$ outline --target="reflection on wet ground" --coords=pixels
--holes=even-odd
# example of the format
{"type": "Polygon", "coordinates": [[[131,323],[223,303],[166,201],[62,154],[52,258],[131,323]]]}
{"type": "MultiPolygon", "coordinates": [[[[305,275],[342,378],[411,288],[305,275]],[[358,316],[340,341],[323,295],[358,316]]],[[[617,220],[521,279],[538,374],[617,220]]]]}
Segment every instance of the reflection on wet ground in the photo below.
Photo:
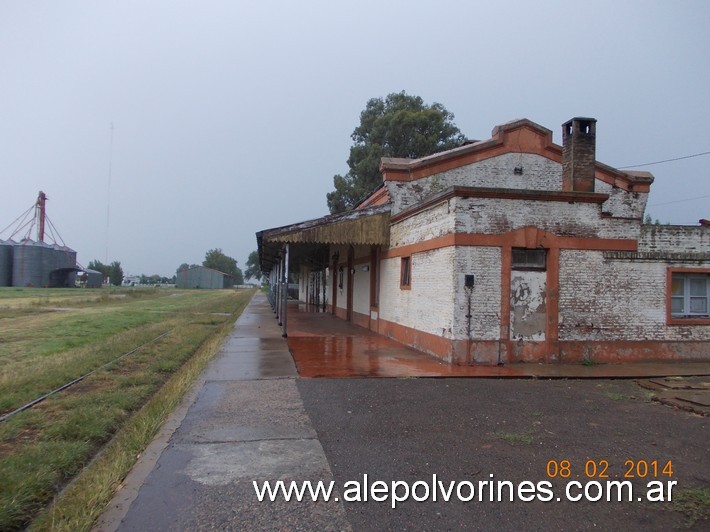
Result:
{"type": "Polygon", "coordinates": [[[511,364],[499,366],[457,366],[446,363],[435,357],[406,346],[391,339],[345,321],[327,313],[313,311],[302,304],[289,303],[287,320],[288,344],[301,377],[328,377],[335,378],[368,377],[478,377],[543,378],[591,378],[642,377],[680,375],[710,375],[710,363],[643,363],[594,365],[590,366],[567,364],[511,364]]]}

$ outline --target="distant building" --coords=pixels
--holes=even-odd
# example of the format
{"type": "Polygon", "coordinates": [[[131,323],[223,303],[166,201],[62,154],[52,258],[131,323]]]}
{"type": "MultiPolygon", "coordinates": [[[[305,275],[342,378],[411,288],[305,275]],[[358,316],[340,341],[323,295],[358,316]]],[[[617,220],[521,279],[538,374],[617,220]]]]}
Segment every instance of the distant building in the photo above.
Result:
{"type": "Polygon", "coordinates": [[[199,289],[222,289],[234,287],[234,279],[231,275],[215,270],[201,266],[197,266],[178,272],[176,278],[176,288],[199,289]]]}
{"type": "Polygon", "coordinates": [[[101,288],[103,281],[103,273],[95,270],[89,269],[85,269],[79,273],[78,277],[80,285],[86,288],[101,288]]]}
{"type": "Polygon", "coordinates": [[[125,276],[122,281],[122,285],[125,286],[135,286],[140,284],[140,280],[141,280],[140,276],[125,276]]]}

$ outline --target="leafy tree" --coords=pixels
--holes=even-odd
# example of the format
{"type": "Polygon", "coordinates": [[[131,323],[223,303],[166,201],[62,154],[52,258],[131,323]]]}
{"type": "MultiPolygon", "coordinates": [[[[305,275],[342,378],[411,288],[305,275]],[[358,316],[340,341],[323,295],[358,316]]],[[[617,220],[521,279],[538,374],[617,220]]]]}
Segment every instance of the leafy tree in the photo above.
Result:
{"type": "Polygon", "coordinates": [[[459,146],[464,142],[465,138],[453,122],[454,115],[439,103],[425,104],[421,97],[409,95],[403,92],[390,94],[385,98],[370,98],[360,116],[360,125],[356,127],[351,136],[354,142],[347,163],[350,169],[345,176],[335,175],[333,179],[335,190],[327,194],[327,201],[331,214],[351,209],[382,183],[379,166],[382,157],[419,158],[459,146]]]}
{"type": "Polygon", "coordinates": [[[203,262],[203,266],[209,268],[231,275],[234,279],[235,284],[240,285],[244,283],[243,273],[237,266],[237,262],[235,259],[224,254],[220,248],[216,248],[208,251],[203,262]]]}
{"type": "Polygon", "coordinates": [[[176,273],[179,273],[198,266],[200,265],[195,264],[191,264],[183,263],[177,268],[176,273]]]}
{"type": "Polygon", "coordinates": [[[244,275],[246,279],[251,279],[253,278],[260,282],[262,275],[261,268],[259,262],[259,258],[258,251],[256,250],[250,253],[248,258],[246,262],[246,270],[244,271],[244,275]]]}
{"type": "Polygon", "coordinates": [[[121,285],[124,277],[124,273],[122,269],[119,261],[114,261],[109,265],[109,269],[108,273],[109,281],[112,285],[117,286],[121,285]]]}
{"type": "Polygon", "coordinates": [[[87,269],[95,270],[102,273],[104,279],[109,277],[110,266],[104,264],[98,260],[93,260],[88,263],[87,269]]]}

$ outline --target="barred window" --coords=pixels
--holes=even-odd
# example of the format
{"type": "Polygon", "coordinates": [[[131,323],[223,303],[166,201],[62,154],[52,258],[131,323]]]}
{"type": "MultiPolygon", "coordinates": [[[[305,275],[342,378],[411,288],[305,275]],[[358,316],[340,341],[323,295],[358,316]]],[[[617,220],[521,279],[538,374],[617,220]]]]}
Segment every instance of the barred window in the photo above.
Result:
{"type": "Polygon", "coordinates": [[[536,249],[514,248],[512,250],[512,269],[521,270],[546,270],[546,249],[536,249]]]}

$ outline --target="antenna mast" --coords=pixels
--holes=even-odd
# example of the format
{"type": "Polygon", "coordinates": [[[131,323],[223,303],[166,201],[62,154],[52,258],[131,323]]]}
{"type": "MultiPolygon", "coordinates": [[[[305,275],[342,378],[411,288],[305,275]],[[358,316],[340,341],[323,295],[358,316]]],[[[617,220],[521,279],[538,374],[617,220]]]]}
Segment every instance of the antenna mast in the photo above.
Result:
{"type": "Polygon", "coordinates": [[[107,264],[108,262],[110,219],[110,202],[112,170],[113,152],[114,125],[112,121],[110,124],[110,135],[109,158],[108,179],[107,202],[106,227],[106,249],[105,260],[107,264]]]}

